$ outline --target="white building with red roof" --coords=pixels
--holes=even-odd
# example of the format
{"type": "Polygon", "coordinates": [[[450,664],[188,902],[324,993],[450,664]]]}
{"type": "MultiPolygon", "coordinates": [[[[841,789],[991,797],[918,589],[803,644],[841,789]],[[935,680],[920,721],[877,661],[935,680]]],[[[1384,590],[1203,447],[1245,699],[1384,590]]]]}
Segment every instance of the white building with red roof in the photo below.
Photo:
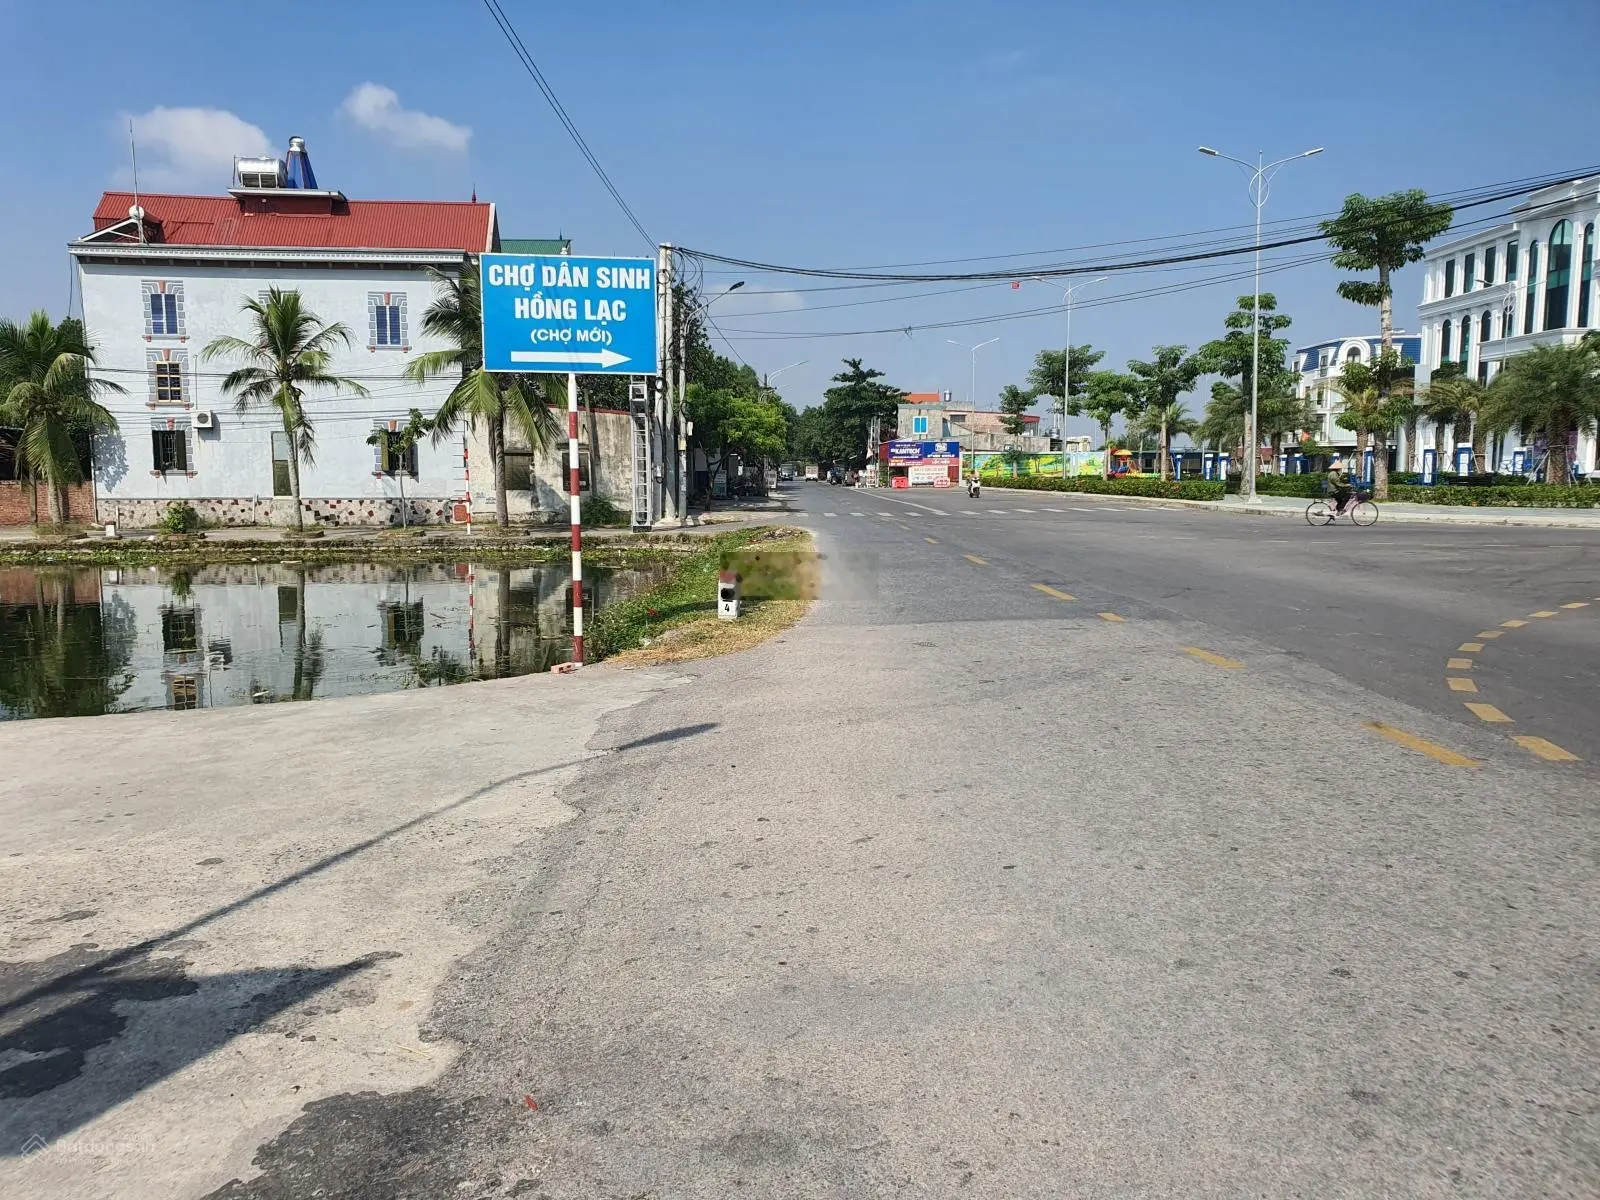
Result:
{"type": "Polygon", "coordinates": [[[422,332],[419,317],[436,293],[428,268],[457,273],[469,257],[499,247],[495,205],[473,202],[355,200],[317,185],[301,140],[295,138],[286,159],[237,160],[233,186],[222,196],[105,193],[95,210],[92,231],[69,245],[80,283],[85,324],[99,356],[96,373],[126,389],[107,398],[120,430],[96,439],[94,478],[98,519],[138,526],[152,525],[173,501],[188,501],[206,518],[226,524],[292,524],[287,441],[275,409],[239,414],[220,384],[235,362],[201,362],[201,350],[218,335],[250,336],[242,304],[274,287],[296,290],[319,319],[348,326],[353,344],[336,355],[330,371],[360,381],[369,394],[309,391],[304,402],[315,429],[316,460],[301,468],[302,505],[307,523],[398,524],[402,486],[412,522],[448,521],[465,489],[460,439],[437,448],[425,440],[408,458],[368,441],[374,430],[403,425],[413,406],[431,416],[457,380],[447,374],[420,386],[403,378],[404,367],[420,352],[446,347],[422,332]]]}

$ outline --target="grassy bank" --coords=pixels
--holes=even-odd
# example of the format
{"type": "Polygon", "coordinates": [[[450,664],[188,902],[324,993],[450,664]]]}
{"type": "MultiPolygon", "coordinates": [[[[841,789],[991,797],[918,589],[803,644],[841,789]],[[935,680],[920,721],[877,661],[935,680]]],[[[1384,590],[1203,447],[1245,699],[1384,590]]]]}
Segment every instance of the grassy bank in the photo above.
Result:
{"type": "Polygon", "coordinates": [[[796,529],[766,527],[736,531],[704,540],[678,563],[669,578],[652,590],[599,612],[586,634],[586,655],[592,660],[611,659],[637,665],[683,661],[737,651],[762,642],[793,625],[802,616],[817,590],[816,555],[809,535],[796,529]],[[717,580],[723,568],[741,574],[744,600],[743,616],[735,622],[716,618],[717,580]]]}
{"type": "MultiPolygon", "coordinates": [[[[43,539],[30,542],[0,543],[0,565],[34,566],[135,567],[155,566],[196,567],[214,564],[292,561],[309,564],[368,562],[395,564],[472,561],[489,564],[527,564],[567,561],[570,555],[570,537],[564,532],[558,535],[520,536],[398,536],[386,534],[357,538],[212,540],[176,535],[151,540],[43,539]]],[[[596,565],[622,567],[654,565],[695,552],[705,537],[680,533],[621,535],[585,532],[585,558],[596,565]]]]}

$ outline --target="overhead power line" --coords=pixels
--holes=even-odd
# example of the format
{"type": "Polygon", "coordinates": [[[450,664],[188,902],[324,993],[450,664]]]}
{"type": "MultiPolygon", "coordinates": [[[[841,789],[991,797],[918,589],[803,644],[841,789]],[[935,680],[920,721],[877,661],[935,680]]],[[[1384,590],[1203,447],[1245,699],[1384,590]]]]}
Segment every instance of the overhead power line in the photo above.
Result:
{"type": "MultiPolygon", "coordinates": [[[[791,266],[735,257],[684,247],[682,253],[699,259],[753,271],[814,278],[846,279],[883,283],[922,283],[1014,280],[1019,274],[1055,277],[1134,270],[1156,266],[1207,261],[1254,252],[1257,248],[1253,240],[1219,245],[1212,243],[1184,252],[1172,252],[1136,258],[1119,257],[1040,264],[967,272],[925,272],[909,273],[866,271],[856,269],[791,266]]],[[[1453,200],[1449,193],[1438,198],[1458,209],[1477,207],[1520,197],[1528,192],[1600,171],[1596,166],[1579,171],[1525,179],[1462,191],[1453,200]]],[[[1270,250],[1326,240],[1320,229],[1295,235],[1281,236],[1262,243],[1259,249],[1270,250]]]]}
{"type": "Polygon", "coordinates": [[[497,0],[483,0],[486,7],[522,64],[577,147],[605,188],[632,225],[649,246],[654,248],[657,244],[611,180],[541,71],[508,17],[497,0]]]}

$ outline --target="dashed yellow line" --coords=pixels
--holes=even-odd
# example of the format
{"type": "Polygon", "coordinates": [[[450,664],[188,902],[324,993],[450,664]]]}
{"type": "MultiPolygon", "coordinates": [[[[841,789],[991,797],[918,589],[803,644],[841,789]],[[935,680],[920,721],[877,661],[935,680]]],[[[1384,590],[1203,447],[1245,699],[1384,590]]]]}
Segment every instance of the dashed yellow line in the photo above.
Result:
{"type": "Polygon", "coordinates": [[[1584,608],[1588,606],[1589,602],[1573,602],[1559,606],[1563,609],[1571,610],[1584,608]]]}
{"type": "Polygon", "coordinates": [[[1181,647],[1184,653],[1200,660],[1225,669],[1241,669],[1245,666],[1243,662],[1222,656],[1200,648],[1199,647],[1181,647]]]}
{"type": "Polygon", "coordinates": [[[1520,619],[1511,619],[1501,623],[1502,627],[1512,629],[1523,627],[1528,624],[1528,621],[1520,619]]]}
{"type": "Polygon", "coordinates": [[[1447,669],[1452,670],[1469,670],[1474,666],[1472,659],[1461,657],[1452,657],[1447,660],[1447,669]]]}
{"type": "Polygon", "coordinates": [[[1425,755],[1443,764],[1458,767],[1475,768],[1479,765],[1477,761],[1404,730],[1376,721],[1364,722],[1365,728],[1394,743],[1425,755]]]}
{"type": "Polygon", "coordinates": [[[1576,756],[1543,738],[1527,735],[1517,735],[1512,738],[1517,744],[1544,760],[1554,762],[1576,762],[1581,760],[1576,756]]]}
{"type": "Polygon", "coordinates": [[[1124,618],[1114,613],[1108,612],[1101,612],[1097,614],[1102,620],[1115,623],[1124,623],[1124,618]]]}
{"type": "Polygon", "coordinates": [[[1458,645],[1458,650],[1462,652],[1476,653],[1483,650],[1483,644],[1480,642],[1466,642],[1458,645]]]}
{"type": "Polygon", "coordinates": [[[1504,630],[1495,630],[1482,631],[1476,636],[1483,639],[1497,639],[1503,635],[1504,630]]]}
{"type": "Polygon", "coordinates": [[[1466,702],[1465,707],[1481,720],[1487,723],[1513,723],[1511,718],[1496,707],[1486,703],[1476,702],[1466,702]]]}
{"type": "Polygon", "coordinates": [[[986,560],[977,556],[969,554],[964,554],[963,557],[976,565],[984,566],[988,565],[986,560]]]}
{"type": "Polygon", "coordinates": [[[1557,611],[1547,610],[1540,610],[1531,614],[1532,617],[1541,619],[1554,617],[1558,615],[1557,611]]]}
{"type": "Polygon", "coordinates": [[[1478,688],[1475,682],[1470,678],[1465,677],[1449,676],[1446,681],[1451,691],[1470,693],[1477,693],[1478,688]]]}
{"type": "Polygon", "coordinates": [[[1060,600],[1065,601],[1075,601],[1076,597],[1072,595],[1044,584],[1035,583],[1030,585],[1036,590],[1060,600]]]}

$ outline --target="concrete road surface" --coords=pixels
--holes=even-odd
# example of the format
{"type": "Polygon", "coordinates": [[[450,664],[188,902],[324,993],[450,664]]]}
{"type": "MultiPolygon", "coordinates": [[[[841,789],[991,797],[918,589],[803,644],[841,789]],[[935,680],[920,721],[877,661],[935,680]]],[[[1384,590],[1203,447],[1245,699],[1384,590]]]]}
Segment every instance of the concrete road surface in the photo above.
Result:
{"type": "MultiPolygon", "coordinates": [[[[825,553],[825,597],[808,621],[764,648],[655,679],[602,667],[567,683],[605,693],[597,731],[560,794],[578,816],[530,825],[460,882],[447,947],[460,958],[418,1012],[415,1040],[442,1057],[423,1083],[318,1086],[301,1113],[262,1133],[251,1163],[214,1153],[172,1189],[148,1157],[71,1195],[200,1194],[237,1197],[1592,1196],[1600,1193],[1595,736],[1589,727],[1600,589],[1592,534],[1542,530],[1316,529],[1063,497],[871,493],[800,483],[789,491],[825,553]]],[[[258,1036],[247,1030],[170,1075],[172,1087],[258,1036]]],[[[549,680],[452,691],[500,706],[549,680]]],[[[251,1086],[280,1098],[292,1074],[257,1059],[251,1086]]],[[[99,776],[99,722],[82,725],[80,774],[99,776]]],[[[327,1020],[290,996],[283,1006],[300,1032],[327,1020]]],[[[398,930],[374,949],[428,953],[398,930]]],[[[152,995],[123,1006],[147,1014],[181,1001],[152,995]]],[[[162,1104],[146,1090],[120,1099],[124,1113],[162,1104]]],[[[221,1105],[194,1120],[239,1133],[221,1105]]],[[[357,895],[348,912],[385,912],[381,896],[357,895]]],[[[23,856],[65,853],[58,830],[23,856]]]]}

